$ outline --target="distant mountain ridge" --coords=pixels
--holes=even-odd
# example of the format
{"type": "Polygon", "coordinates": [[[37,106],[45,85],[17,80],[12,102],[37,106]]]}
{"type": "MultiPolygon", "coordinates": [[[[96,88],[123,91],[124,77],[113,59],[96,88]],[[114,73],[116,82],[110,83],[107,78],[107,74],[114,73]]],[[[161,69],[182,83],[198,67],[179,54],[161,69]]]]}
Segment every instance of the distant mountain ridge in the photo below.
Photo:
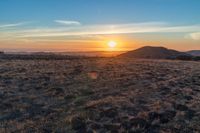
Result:
{"type": "Polygon", "coordinates": [[[193,56],[200,56],[200,50],[193,50],[186,52],[187,53],[193,56]]]}
{"type": "Polygon", "coordinates": [[[144,47],[134,50],[124,53],[118,56],[120,57],[124,57],[139,58],[156,59],[171,59],[175,58],[179,56],[191,56],[188,54],[183,52],[175,51],[177,50],[168,49],[164,47],[158,47],[148,46],[144,46],[144,47]]]}

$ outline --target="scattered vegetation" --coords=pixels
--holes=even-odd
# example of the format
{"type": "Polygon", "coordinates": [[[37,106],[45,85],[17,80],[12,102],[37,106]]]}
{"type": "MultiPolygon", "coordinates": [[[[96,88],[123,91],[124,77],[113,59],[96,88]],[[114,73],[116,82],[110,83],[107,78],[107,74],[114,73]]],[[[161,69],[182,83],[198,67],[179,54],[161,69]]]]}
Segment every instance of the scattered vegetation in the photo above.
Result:
{"type": "Polygon", "coordinates": [[[183,55],[182,56],[178,56],[174,59],[180,60],[191,61],[200,61],[200,56],[188,56],[184,55],[186,56],[183,55]]]}
{"type": "Polygon", "coordinates": [[[171,60],[149,60],[125,58],[75,58],[77,59],[57,60],[0,60],[0,67],[0,133],[15,132],[32,132],[83,133],[109,133],[144,132],[148,133],[152,132],[156,133],[165,132],[200,132],[200,110],[199,106],[200,88],[200,62],[190,62],[171,60]]]}

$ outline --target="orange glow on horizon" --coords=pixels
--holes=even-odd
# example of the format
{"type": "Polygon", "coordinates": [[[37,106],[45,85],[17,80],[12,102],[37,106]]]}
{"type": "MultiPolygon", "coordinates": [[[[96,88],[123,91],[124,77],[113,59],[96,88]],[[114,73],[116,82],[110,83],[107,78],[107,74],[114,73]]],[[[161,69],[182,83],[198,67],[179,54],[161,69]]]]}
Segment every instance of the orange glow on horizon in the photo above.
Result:
{"type": "Polygon", "coordinates": [[[18,51],[22,52],[31,51],[47,52],[45,51],[58,52],[81,52],[87,51],[85,52],[92,51],[111,51],[109,52],[116,51],[128,51],[133,50],[139,48],[143,46],[162,46],[168,48],[177,50],[182,51],[194,50],[199,48],[199,45],[197,41],[191,43],[190,41],[191,40],[178,41],[180,40],[154,40],[150,39],[150,40],[143,38],[140,39],[136,38],[130,38],[122,36],[118,36],[111,35],[107,36],[104,36],[101,38],[96,39],[92,40],[83,40],[76,41],[78,40],[64,41],[56,41],[46,40],[42,41],[42,40],[29,41],[25,41],[21,40],[22,41],[13,40],[9,41],[5,40],[6,41],[0,41],[1,46],[0,47],[0,51],[18,51]],[[110,40],[114,41],[115,43],[112,42],[109,47],[109,44],[110,40]],[[191,44],[192,45],[188,45],[190,42],[191,44]]]}

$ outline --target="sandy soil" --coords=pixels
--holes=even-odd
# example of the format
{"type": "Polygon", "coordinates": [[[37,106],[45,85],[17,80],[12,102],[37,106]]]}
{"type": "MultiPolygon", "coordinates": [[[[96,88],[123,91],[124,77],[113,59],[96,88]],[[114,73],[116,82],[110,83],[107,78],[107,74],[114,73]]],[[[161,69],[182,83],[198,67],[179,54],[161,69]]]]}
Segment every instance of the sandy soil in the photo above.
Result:
{"type": "Polygon", "coordinates": [[[0,60],[0,133],[20,132],[26,132],[30,133],[34,132],[49,133],[53,132],[58,133],[119,133],[138,133],[142,132],[153,133],[180,133],[185,133],[200,132],[200,62],[192,62],[161,60],[145,60],[109,58],[95,58],[91,59],[55,60],[0,60]]]}

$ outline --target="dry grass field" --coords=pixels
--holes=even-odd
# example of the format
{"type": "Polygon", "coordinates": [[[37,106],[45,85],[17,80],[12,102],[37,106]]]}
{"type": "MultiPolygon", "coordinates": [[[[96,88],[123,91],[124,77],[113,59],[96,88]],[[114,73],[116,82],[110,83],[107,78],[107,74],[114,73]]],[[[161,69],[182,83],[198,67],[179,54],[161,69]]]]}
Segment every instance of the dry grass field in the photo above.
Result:
{"type": "Polygon", "coordinates": [[[0,133],[8,133],[12,132],[19,133],[52,133],[138,133],[142,132],[151,133],[196,133],[200,132],[200,62],[186,61],[154,60],[150,60],[118,58],[89,58],[85,59],[53,60],[0,60],[0,133]]]}

